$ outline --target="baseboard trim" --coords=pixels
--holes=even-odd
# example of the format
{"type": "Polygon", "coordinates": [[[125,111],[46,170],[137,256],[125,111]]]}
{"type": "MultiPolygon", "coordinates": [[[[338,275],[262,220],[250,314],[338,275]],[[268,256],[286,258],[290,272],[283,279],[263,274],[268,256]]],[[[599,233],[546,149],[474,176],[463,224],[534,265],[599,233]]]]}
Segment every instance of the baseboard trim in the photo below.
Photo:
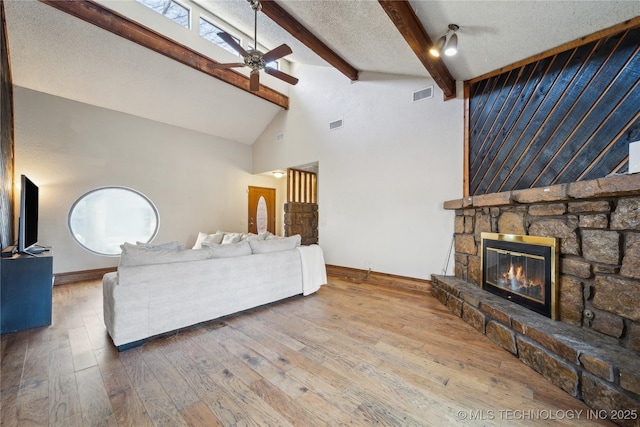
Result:
{"type": "Polygon", "coordinates": [[[410,277],[391,274],[340,266],[326,264],[328,275],[338,277],[342,279],[364,283],[416,290],[430,293],[432,285],[430,280],[414,278],[410,277]]]}
{"type": "Polygon", "coordinates": [[[71,272],[60,273],[54,274],[54,285],[57,285],[73,283],[90,280],[96,280],[100,279],[107,273],[112,272],[117,270],[117,267],[107,267],[109,268],[104,268],[71,272]]]}

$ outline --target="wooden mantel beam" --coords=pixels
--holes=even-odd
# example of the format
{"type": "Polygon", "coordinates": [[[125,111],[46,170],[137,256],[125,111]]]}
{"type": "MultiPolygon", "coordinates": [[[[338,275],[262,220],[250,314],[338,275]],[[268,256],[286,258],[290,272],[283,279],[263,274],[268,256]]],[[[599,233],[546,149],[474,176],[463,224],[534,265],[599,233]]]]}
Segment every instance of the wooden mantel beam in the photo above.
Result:
{"type": "Polygon", "coordinates": [[[327,46],[273,0],[261,0],[262,12],[282,28],[288,32],[302,43],[351,80],[354,81],[358,80],[358,71],[345,60],[327,46]]]}
{"type": "Polygon", "coordinates": [[[378,0],[382,7],[396,26],[407,42],[422,63],[444,93],[445,100],[456,98],[456,89],[455,80],[444,63],[441,58],[434,58],[428,55],[428,50],[433,44],[425,29],[415,13],[408,0],[378,0]]]}
{"type": "Polygon", "coordinates": [[[41,2],[74,16],[108,31],[195,69],[273,103],[285,109],[289,108],[289,97],[261,84],[259,91],[249,91],[249,78],[238,72],[228,69],[212,69],[207,65],[218,62],[196,51],[121,15],[91,0],[40,0],[41,2]]]}

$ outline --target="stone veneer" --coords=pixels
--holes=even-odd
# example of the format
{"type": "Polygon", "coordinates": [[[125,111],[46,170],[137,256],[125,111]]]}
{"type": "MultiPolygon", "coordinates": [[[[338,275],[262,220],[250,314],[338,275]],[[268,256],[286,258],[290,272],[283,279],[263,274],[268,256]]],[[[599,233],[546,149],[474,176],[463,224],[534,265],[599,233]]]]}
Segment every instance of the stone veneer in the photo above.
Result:
{"type": "MultiPolygon", "coordinates": [[[[455,273],[458,283],[475,288],[469,301],[460,298],[456,287],[437,286],[445,281],[434,276],[434,295],[468,322],[565,390],[597,409],[621,409],[621,405],[638,410],[640,419],[640,376],[622,376],[624,372],[639,371],[640,349],[640,174],[630,174],[533,189],[519,190],[470,197],[444,202],[444,208],[456,210],[454,235],[455,247],[455,273]],[[556,322],[504,300],[496,305],[528,311],[527,316],[514,322],[510,314],[492,309],[486,303],[487,299],[495,301],[495,295],[480,290],[481,272],[481,231],[560,238],[559,304],[560,322],[556,322]],[[535,339],[541,336],[554,336],[560,327],[563,340],[575,343],[566,355],[567,346],[548,339],[535,339]],[[607,356],[593,356],[586,349],[607,346],[607,356]]],[[[636,420],[628,425],[640,425],[640,421],[636,420]]]]}
{"type": "Polygon", "coordinates": [[[592,329],[609,337],[615,338],[620,345],[640,353],[640,174],[616,176],[595,180],[535,189],[521,190],[480,196],[445,202],[445,209],[455,209],[455,276],[478,285],[481,280],[481,232],[494,232],[508,234],[531,235],[560,238],[559,305],[560,320],[566,323],[592,329]]]}
{"type": "Polygon", "coordinates": [[[285,214],[284,219],[285,236],[291,236],[296,234],[300,234],[302,239],[302,245],[310,245],[318,242],[318,205],[314,203],[307,203],[289,202],[284,205],[285,214]]]}
{"type": "Polygon", "coordinates": [[[594,416],[583,415],[583,419],[595,418],[611,420],[623,426],[640,426],[640,358],[632,350],[620,348],[613,339],[604,339],[592,330],[553,320],[485,291],[473,284],[458,278],[433,275],[431,292],[434,297],[473,327],[564,391],[583,401],[594,410],[594,416]]]}

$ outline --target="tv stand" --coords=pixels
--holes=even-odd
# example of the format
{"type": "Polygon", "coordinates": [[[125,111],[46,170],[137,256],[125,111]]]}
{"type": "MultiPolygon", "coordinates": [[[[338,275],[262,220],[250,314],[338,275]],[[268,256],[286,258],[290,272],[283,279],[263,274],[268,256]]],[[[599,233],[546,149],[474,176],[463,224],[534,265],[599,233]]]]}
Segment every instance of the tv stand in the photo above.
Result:
{"type": "Polygon", "coordinates": [[[30,255],[38,255],[48,251],[48,249],[44,247],[31,247],[22,252],[20,252],[21,254],[30,255]]]}
{"type": "Polygon", "coordinates": [[[52,320],[52,294],[53,276],[52,271],[53,257],[51,251],[38,254],[15,254],[10,257],[4,257],[0,259],[0,333],[8,333],[41,326],[50,325],[52,320]]]}

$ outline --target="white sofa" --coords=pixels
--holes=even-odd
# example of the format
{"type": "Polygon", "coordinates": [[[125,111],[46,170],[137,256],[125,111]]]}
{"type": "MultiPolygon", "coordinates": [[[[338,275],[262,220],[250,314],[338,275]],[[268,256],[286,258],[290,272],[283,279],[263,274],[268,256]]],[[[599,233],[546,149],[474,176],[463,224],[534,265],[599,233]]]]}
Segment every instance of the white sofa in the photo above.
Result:
{"type": "Polygon", "coordinates": [[[119,351],[140,345],[148,338],[181,328],[235,313],[296,295],[310,295],[326,282],[326,270],[321,249],[317,245],[299,246],[300,236],[268,241],[246,241],[225,245],[213,245],[191,250],[167,249],[151,249],[125,243],[118,271],[106,274],[103,279],[104,320],[108,332],[119,351]]]}

